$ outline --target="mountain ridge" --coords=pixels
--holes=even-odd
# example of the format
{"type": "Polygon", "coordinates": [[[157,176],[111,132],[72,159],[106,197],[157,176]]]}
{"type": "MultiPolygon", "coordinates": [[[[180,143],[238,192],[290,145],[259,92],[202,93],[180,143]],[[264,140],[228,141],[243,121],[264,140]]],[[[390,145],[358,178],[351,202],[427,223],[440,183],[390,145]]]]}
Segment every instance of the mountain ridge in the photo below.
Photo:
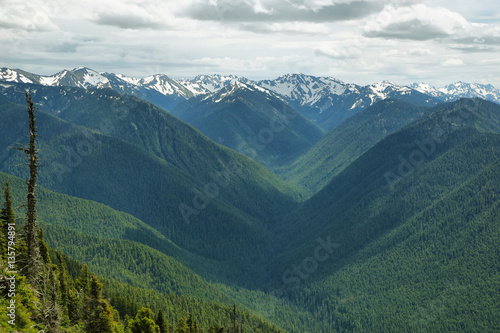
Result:
{"type": "Polygon", "coordinates": [[[398,94],[402,96],[419,93],[442,102],[453,101],[463,97],[479,97],[493,102],[500,103],[500,90],[490,84],[466,83],[459,81],[440,88],[436,88],[427,84],[419,84],[399,85],[385,80],[364,86],[345,82],[331,76],[321,77],[299,73],[283,75],[275,79],[253,80],[232,75],[198,75],[193,78],[174,79],[164,74],[155,74],[142,78],[135,78],[124,75],[96,71],[82,66],[71,70],[66,69],[52,75],[40,75],[31,73],[18,69],[10,69],[5,67],[0,69],[0,81],[23,83],[34,83],[52,86],[70,86],[87,88],[92,87],[103,88],[108,87],[122,93],[132,94],[141,98],[147,99],[155,104],[170,111],[178,102],[200,95],[213,93],[223,88],[234,81],[253,84],[273,91],[292,101],[296,106],[314,108],[319,112],[323,112],[334,104],[348,110],[363,109],[381,100],[394,97],[398,94]],[[346,98],[350,95],[356,95],[358,98],[346,98]],[[338,96],[345,96],[340,100],[338,96]]]}

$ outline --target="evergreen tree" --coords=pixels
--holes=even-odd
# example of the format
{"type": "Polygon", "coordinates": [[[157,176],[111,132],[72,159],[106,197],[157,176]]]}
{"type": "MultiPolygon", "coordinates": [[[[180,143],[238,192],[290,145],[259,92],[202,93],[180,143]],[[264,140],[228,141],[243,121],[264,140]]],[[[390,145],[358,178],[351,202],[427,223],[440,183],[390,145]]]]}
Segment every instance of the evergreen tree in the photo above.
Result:
{"type": "Polygon", "coordinates": [[[233,325],[233,332],[237,333],[236,317],[236,306],[237,305],[233,304],[233,319],[232,317],[233,325]]]}
{"type": "Polygon", "coordinates": [[[134,320],[130,321],[129,327],[132,333],[160,333],[160,328],[153,319],[153,313],[151,309],[143,307],[138,312],[134,320]]]}
{"type": "Polygon", "coordinates": [[[49,247],[45,241],[44,236],[44,232],[42,228],[40,227],[38,231],[38,243],[40,254],[42,259],[45,264],[50,265],[51,263],[51,259],[49,253],[49,247]]]}
{"type": "Polygon", "coordinates": [[[81,267],[80,275],[77,280],[75,286],[78,294],[87,295],[90,289],[90,273],[87,265],[85,264],[81,267]]]}
{"type": "Polygon", "coordinates": [[[57,255],[59,272],[58,281],[59,279],[60,302],[61,308],[62,308],[63,316],[66,317],[68,316],[68,299],[69,293],[67,279],[67,273],[65,265],[62,256],[61,252],[58,251],[56,255],[57,255]]]}
{"type": "Polygon", "coordinates": [[[193,313],[189,313],[188,319],[187,321],[187,325],[189,332],[189,333],[193,333],[194,331],[194,326],[192,314],[193,313]]]}
{"type": "Polygon", "coordinates": [[[164,317],[162,310],[160,309],[158,312],[157,317],[155,322],[156,324],[159,328],[159,332],[162,333],[167,333],[168,331],[167,323],[164,317]]]}
{"type": "Polygon", "coordinates": [[[178,318],[177,326],[175,332],[176,333],[188,333],[189,331],[189,329],[183,316],[180,316],[179,320],[178,318]]]}
{"type": "Polygon", "coordinates": [[[114,332],[113,326],[114,322],[112,313],[112,309],[106,300],[102,299],[102,285],[96,276],[93,276],[90,284],[90,291],[86,301],[85,307],[83,312],[84,316],[85,332],[92,333],[110,333],[114,332]]]}
{"type": "Polygon", "coordinates": [[[2,232],[0,240],[1,250],[1,257],[5,260],[7,257],[7,249],[9,241],[9,235],[15,244],[16,242],[15,233],[16,225],[16,221],[10,191],[10,184],[6,181],[4,191],[4,205],[0,212],[0,216],[1,228],[2,232]],[[9,225],[14,226],[14,233],[9,233],[9,225]]]}

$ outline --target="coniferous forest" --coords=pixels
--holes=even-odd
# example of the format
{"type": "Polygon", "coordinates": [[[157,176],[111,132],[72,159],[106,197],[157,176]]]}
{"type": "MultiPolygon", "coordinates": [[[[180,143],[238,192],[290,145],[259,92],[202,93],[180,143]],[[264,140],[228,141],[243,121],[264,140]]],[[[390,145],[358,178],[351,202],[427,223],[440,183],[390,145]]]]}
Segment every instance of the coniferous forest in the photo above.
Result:
{"type": "Polygon", "coordinates": [[[0,87],[0,267],[0,332],[186,332],[496,332],[500,323],[500,105],[478,98],[464,98],[449,102],[426,99],[420,94],[393,96],[351,114],[331,115],[328,128],[320,124],[313,108],[306,111],[278,94],[247,82],[231,82],[219,91],[178,102],[170,111],[155,100],[110,88],[88,88],[5,82],[0,87]]]}

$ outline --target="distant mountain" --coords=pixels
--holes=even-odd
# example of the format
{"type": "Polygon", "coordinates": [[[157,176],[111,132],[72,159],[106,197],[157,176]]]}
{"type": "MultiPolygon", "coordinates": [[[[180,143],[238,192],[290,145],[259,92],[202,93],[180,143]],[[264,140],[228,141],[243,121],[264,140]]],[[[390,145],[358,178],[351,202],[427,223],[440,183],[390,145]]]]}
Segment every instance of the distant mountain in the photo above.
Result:
{"type": "Polygon", "coordinates": [[[417,105],[423,105],[432,106],[437,104],[437,100],[413,89],[385,81],[364,87],[352,84],[348,84],[331,77],[317,77],[301,74],[293,74],[280,77],[274,80],[259,81],[257,84],[282,95],[298,110],[306,117],[325,129],[331,129],[358,112],[380,101],[388,98],[402,100],[417,105]]]}
{"type": "Polygon", "coordinates": [[[213,93],[218,91],[224,88],[232,82],[235,81],[248,82],[248,80],[244,78],[240,78],[232,75],[226,76],[216,74],[212,75],[199,75],[192,79],[183,79],[178,81],[195,96],[200,95],[213,93]]]}
{"type": "Polygon", "coordinates": [[[286,103],[281,96],[253,84],[233,80],[223,88],[211,94],[195,97],[177,105],[172,114],[192,125],[216,142],[243,153],[268,167],[272,167],[294,159],[312,146],[323,135],[323,131],[305,118],[286,103]]]}
{"type": "Polygon", "coordinates": [[[22,70],[5,68],[0,68],[0,82],[33,83],[50,86],[64,86],[88,88],[110,88],[121,93],[133,95],[168,111],[172,110],[178,103],[196,96],[215,93],[235,81],[256,85],[279,94],[305,117],[324,129],[329,130],[356,113],[378,102],[389,98],[403,101],[420,106],[434,106],[441,102],[455,101],[461,98],[482,98],[500,104],[500,91],[491,85],[474,84],[459,82],[440,88],[435,88],[426,84],[413,84],[409,86],[401,86],[386,80],[371,85],[363,86],[343,82],[332,77],[319,77],[302,74],[287,74],[272,80],[253,81],[232,75],[199,75],[192,79],[176,80],[162,74],[151,75],[145,78],[133,78],[122,75],[96,71],[83,67],[65,70],[51,76],[43,76],[26,72],[22,70]]]}
{"type": "Polygon", "coordinates": [[[445,102],[450,102],[455,101],[461,98],[481,98],[496,103],[500,103],[500,90],[489,84],[471,84],[460,81],[440,88],[436,88],[430,85],[423,83],[420,84],[414,83],[410,87],[423,93],[434,97],[445,102]]]}
{"type": "Polygon", "coordinates": [[[331,130],[310,149],[291,164],[285,166],[277,171],[280,177],[309,191],[314,194],[327,184],[345,168],[379,141],[410,123],[434,112],[434,108],[416,105],[396,100],[388,99],[379,102],[369,107],[346,120],[331,130]]]}
{"type": "Polygon", "coordinates": [[[88,68],[81,67],[70,70],[64,70],[56,74],[49,76],[45,76],[28,73],[20,70],[14,70],[6,68],[0,68],[0,81],[19,83],[27,83],[38,84],[46,86],[55,86],[89,88],[110,88],[120,93],[125,94],[132,95],[145,100],[167,110],[171,109],[180,101],[184,100],[193,96],[193,93],[177,81],[168,77],[169,76],[159,74],[140,79],[128,77],[118,74],[100,73],[88,68]]]}

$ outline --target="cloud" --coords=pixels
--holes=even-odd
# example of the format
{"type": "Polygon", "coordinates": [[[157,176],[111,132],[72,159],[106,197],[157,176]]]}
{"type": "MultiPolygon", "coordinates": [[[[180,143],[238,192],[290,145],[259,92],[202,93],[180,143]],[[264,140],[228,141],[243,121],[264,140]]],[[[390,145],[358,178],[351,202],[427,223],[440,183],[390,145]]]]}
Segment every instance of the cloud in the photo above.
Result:
{"type": "Polygon", "coordinates": [[[364,32],[364,36],[371,38],[399,39],[423,41],[442,38],[462,34],[470,30],[472,26],[468,21],[459,14],[444,8],[431,8],[422,4],[418,4],[408,7],[395,7],[389,6],[382,12],[365,26],[364,32]]]}
{"type": "Polygon", "coordinates": [[[332,59],[341,60],[354,59],[361,58],[362,54],[361,49],[357,48],[340,48],[324,47],[320,47],[315,50],[315,54],[318,56],[325,56],[332,59]]]}
{"type": "Polygon", "coordinates": [[[464,53],[473,53],[494,52],[498,52],[498,48],[497,47],[482,45],[456,45],[458,46],[454,46],[450,47],[451,49],[463,52],[464,53]]]}
{"type": "Polygon", "coordinates": [[[344,1],[326,1],[290,0],[286,1],[280,0],[241,0],[235,1],[231,0],[213,0],[209,2],[205,1],[199,1],[186,8],[184,15],[197,20],[234,22],[283,22],[296,21],[319,22],[330,22],[351,20],[365,17],[382,9],[383,7],[380,2],[366,0],[344,1]]]}
{"type": "MultiPolygon", "coordinates": [[[[180,6],[171,1],[145,0],[130,0],[126,1],[114,0],[103,1],[93,0],[86,0],[95,4],[90,7],[90,12],[86,15],[88,20],[99,25],[111,26],[127,30],[141,30],[145,29],[160,30],[170,30],[176,24],[174,12],[180,6]]],[[[83,6],[82,11],[86,9],[83,6]]]]}
{"type": "Polygon", "coordinates": [[[64,43],[51,47],[50,46],[47,50],[48,52],[59,53],[75,53],[77,52],[77,48],[81,45],[80,44],[74,43],[64,42],[64,43]]]}
{"type": "Polygon", "coordinates": [[[58,6],[54,7],[51,1],[44,2],[34,0],[36,1],[25,2],[7,1],[3,1],[1,5],[0,16],[0,28],[9,29],[14,29],[24,31],[52,31],[57,29],[57,25],[52,21],[52,17],[58,10],[58,6]]]}
{"type": "Polygon", "coordinates": [[[164,23],[160,22],[153,17],[128,13],[124,14],[104,13],[100,13],[93,21],[98,24],[103,25],[113,26],[124,29],[152,29],[165,28],[167,27],[164,23]]]}
{"type": "Polygon", "coordinates": [[[452,41],[458,44],[471,45],[483,45],[500,46],[500,34],[495,34],[494,32],[490,32],[482,30],[483,31],[478,31],[477,35],[473,36],[457,38],[452,41]]]}
{"type": "Polygon", "coordinates": [[[409,54],[415,56],[428,56],[433,54],[434,53],[430,50],[426,48],[414,48],[410,50],[409,49],[409,54]]]}
{"type": "Polygon", "coordinates": [[[441,66],[445,67],[460,66],[464,65],[464,63],[461,59],[451,58],[452,59],[448,59],[442,62],[441,61],[441,66]]]}
{"type": "Polygon", "coordinates": [[[279,33],[295,35],[313,35],[328,34],[331,30],[323,24],[310,23],[306,22],[284,22],[282,23],[245,23],[238,26],[240,29],[257,33],[279,33]]]}

